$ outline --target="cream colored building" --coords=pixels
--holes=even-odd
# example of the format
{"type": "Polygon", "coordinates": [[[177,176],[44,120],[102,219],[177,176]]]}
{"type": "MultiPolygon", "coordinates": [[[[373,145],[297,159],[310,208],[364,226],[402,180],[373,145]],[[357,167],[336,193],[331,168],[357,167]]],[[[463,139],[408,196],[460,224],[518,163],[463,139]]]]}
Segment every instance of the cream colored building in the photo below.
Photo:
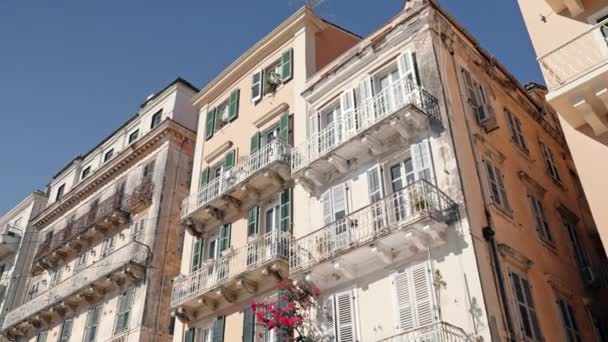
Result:
{"type": "Polygon", "coordinates": [[[149,96],[134,116],[83,156],[78,156],[54,176],[47,189],[48,203],[31,222],[36,234],[32,237],[31,262],[23,266],[21,272],[30,276],[23,287],[27,292],[5,316],[2,328],[3,334],[12,340],[44,342],[95,341],[129,342],[138,341],[170,341],[172,331],[169,307],[171,281],[179,272],[179,253],[183,240],[179,224],[179,206],[188,190],[195,139],[196,114],[190,100],[199,90],[182,79],[177,79],[156,94],[149,96]]]}
{"type": "Polygon", "coordinates": [[[563,129],[586,195],[605,247],[608,246],[608,212],[605,208],[605,189],[608,189],[608,181],[605,176],[608,171],[608,143],[608,2],[600,0],[556,0],[528,1],[520,0],[519,5],[548,88],[546,99],[558,113],[563,125],[563,129]]]}
{"type": "Polygon", "coordinates": [[[316,17],[309,9],[300,10],[236,61],[193,99],[200,116],[191,192],[182,205],[182,223],[186,230],[181,275],[174,280],[171,305],[178,320],[174,342],[277,341],[282,339],[258,327],[248,304],[259,299],[276,300],[276,282],[287,277],[301,286],[317,286],[322,290],[319,320],[333,341],[597,341],[606,316],[604,299],[608,280],[594,271],[605,257],[586,204],[578,198],[578,179],[561,129],[536,87],[523,88],[478,42],[433,1],[410,1],[403,11],[362,41],[316,17]],[[335,33],[327,46],[342,46],[324,63],[309,64],[320,48],[309,39],[327,31],[335,33]]]}

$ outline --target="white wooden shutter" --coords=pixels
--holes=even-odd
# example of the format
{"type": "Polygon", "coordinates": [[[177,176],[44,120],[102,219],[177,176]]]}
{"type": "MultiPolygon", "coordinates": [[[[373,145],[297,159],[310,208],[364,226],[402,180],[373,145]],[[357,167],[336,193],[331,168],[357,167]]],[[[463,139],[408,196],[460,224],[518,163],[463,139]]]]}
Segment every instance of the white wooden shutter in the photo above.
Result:
{"type": "Polygon", "coordinates": [[[338,342],[352,342],[356,341],[355,325],[354,304],[352,290],[341,292],[335,294],[336,314],[336,318],[338,338],[338,342]]]}
{"type": "Polygon", "coordinates": [[[323,214],[324,225],[330,224],[333,220],[332,202],[331,199],[331,189],[325,192],[321,195],[321,199],[323,214]]]}
{"type": "Polygon", "coordinates": [[[379,202],[383,197],[383,191],[381,181],[381,175],[380,166],[376,166],[367,171],[368,193],[369,201],[370,205],[373,205],[372,210],[372,221],[374,225],[375,230],[379,229],[383,227],[383,215],[384,209],[381,202],[379,202]]]}
{"type": "Polygon", "coordinates": [[[346,183],[341,184],[337,185],[332,188],[332,197],[333,207],[334,219],[338,219],[344,217],[346,214],[347,208],[346,187],[346,183]]]}
{"type": "Polygon", "coordinates": [[[346,90],[341,94],[340,101],[342,116],[344,119],[343,133],[341,134],[345,137],[348,137],[354,134],[356,131],[357,126],[356,123],[357,122],[355,114],[355,98],[354,89],[351,88],[346,90]]]}
{"type": "Polygon", "coordinates": [[[416,144],[414,144],[410,147],[410,151],[412,160],[412,165],[417,179],[424,179],[430,182],[433,182],[433,174],[431,154],[428,138],[423,140],[416,144]]]}
{"type": "Polygon", "coordinates": [[[318,136],[319,128],[319,111],[315,111],[310,113],[309,118],[309,125],[308,127],[309,131],[308,137],[311,144],[308,149],[308,153],[312,156],[316,156],[318,151],[320,147],[319,142],[320,137],[318,136]]]}
{"type": "Polygon", "coordinates": [[[415,303],[415,307],[417,326],[423,326],[432,323],[434,320],[433,300],[432,295],[430,271],[427,263],[423,263],[412,268],[412,280],[415,303]]]}
{"type": "Polygon", "coordinates": [[[321,311],[322,316],[320,320],[321,326],[323,330],[329,338],[327,340],[332,342],[336,340],[335,314],[335,307],[334,303],[335,299],[333,295],[325,300],[322,306],[321,311]]]}
{"type": "Polygon", "coordinates": [[[429,266],[428,262],[424,262],[419,264],[412,266],[398,273],[394,276],[394,285],[396,293],[397,316],[398,330],[405,331],[429,324],[435,322],[435,316],[433,300],[432,283],[429,266]]]}
{"type": "Polygon", "coordinates": [[[398,67],[400,76],[402,80],[407,82],[407,90],[409,91],[415,86],[419,84],[419,81],[416,68],[415,54],[409,51],[400,54],[398,58],[398,67]]]}
{"type": "Polygon", "coordinates": [[[360,123],[364,128],[369,120],[370,120],[374,110],[373,102],[372,97],[373,99],[372,78],[368,75],[363,79],[359,85],[359,92],[361,99],[359,106],[359,108],[363,108],[360,110],[361,116],[359,117],[360,123]]]}
{"type": "Polygon", "coordinates": [[[413,299],[411,291],[410,271],[406,270],[397,273],[394,277],[394,286],[396,295],[397,317],[397,326],[399,330],[404,331],[412,329],[415,327],[415,323],[413,299]]]}

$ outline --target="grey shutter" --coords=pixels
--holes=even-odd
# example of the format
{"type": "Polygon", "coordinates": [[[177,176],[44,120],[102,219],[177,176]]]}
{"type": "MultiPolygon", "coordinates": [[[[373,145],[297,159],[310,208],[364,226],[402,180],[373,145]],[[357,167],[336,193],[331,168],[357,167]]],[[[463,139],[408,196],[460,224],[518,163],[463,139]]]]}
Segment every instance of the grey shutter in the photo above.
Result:
{"type": "Polygon", "coordinates": [[[541,341],[542,337],[531,294],[528,281],[516,273],[512,272],[510,274],[515,299],[520,320],[520,327],[523,334],[528,338],[534,341],[541,341]]]}
{"type": "Polygon", "coordinates": [[[225,154],[224,159],[224,170],[226,171],[232,168],[235,164],[235,151],[236,150],[232,149],[225,154]]]}
{"type": "Polygon", "coordinates": [[[59,340],[59,342],[68,342],[71,336],[73,322],[72,318],[65,320],[62,326],[61,334],[59,340]]]}
{"type": "Polygon", "coordinates": [[[250,154],[252,154],[256,152],[260,149],[260,140],[261,136],[260,132],[256,132],[251,138],[250,149],[250,154]]]}
{"type": "Polygon", "coordinates": [[[479,120],[478,116],[478,112],[480,107],[481,101],[478,96],[475,84],[468,70],[462,68],[461,71],[462,77],[467,91],[468,97],[468,101],[470,105],[473,109],[476,119],[479,120]]]}
{"type": "Polygon", "coordinates": [[[195,342],[196,329],[192,327],[187,330],[185,336],[185,342],[195,342]]]}
{"type": "Polygon", "coordinates": [[[225,320],[225,316],[217,316],[217,317],[213,325],[212,340],[214,342],[223,342],[224,338],[225,320]]]}
{"type": "Polygon", "coordinates": [[[336,321],[338,337],[338,341],[343,342],[356,342],[355,321],[355,316],[353,294],[351,290],[346,291],[335,294],[336,314],[336,321]]]}
{"type": "Polygon", "coordinates": [[[240,89],[236,89],[231,92],[229,99],[229,119],[230,121],[234,121],[238,116],[239,107],[240,89]]]}
{"type": "Polygon", "coordinates": [[[217,109],[213,108],[207,112],[206,118],[205,135],[205,139],[207,140],[211,138],[213,136],[215,127],[215,116],[216,110],[217,109]]]}
{"type": "Polygon", "coordinates": [[[279,130],[279,138],[283,140],[285,142],[289,142],[289,135],[290,121],[290,117],[289,112],[286,112],[281,115],[280,119],[279,130]]]}
{"type": "Polygon", "coordinates": [[[252,101],[254,102],[259,101],[262,97],[263,71],[259,70],[252,75],[251,97],[252,101]]]}
{"type": "Polygon", "coordinates": [[[284,232],[291,232],[292,228],[292,219],[293,221],[292,214],[292,188],[289,188],[282,191],[280,198],[280,218],[279,222],[281,231],[284,232]]]}
{"type": "Polygon", "coordinates": [[[250,306],[251,305],[246,305],[244,310],[243,331],[243,342],[254,342],[255,336],[255,317],[254,312],[250,306]]]}
{"type": "Polygon", "coordinates": [[[535,197],[531,195],[528,195],[531,207],[536,221],[537,231],[540,237],[548,242],[552,242],[552,236],[550,232],[549,227],[546,221],[544,214],[544,209],[541,202],[535,197]]]}
{"type": "Polygon", "coordinates": [[[282,64],[281,71],[281,79],[283,83],[287,82],[293,78],[293,49],[288,50],[282,54],[281,60],[282,64]]]}
{"type": "Polygon", "coordinates": [[[249,208],[248,215],[248,236],[250,236],[258,234],[259,228],[259,207],[257,206],[250,209],[249,208]]]}

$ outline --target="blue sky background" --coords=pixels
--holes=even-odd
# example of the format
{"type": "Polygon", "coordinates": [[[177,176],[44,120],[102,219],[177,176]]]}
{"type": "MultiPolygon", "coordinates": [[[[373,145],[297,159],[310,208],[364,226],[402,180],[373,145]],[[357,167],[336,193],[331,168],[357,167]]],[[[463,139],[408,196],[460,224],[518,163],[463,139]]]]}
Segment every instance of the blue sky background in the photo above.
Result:
{"type": "MultiPolygon", "coordinates": [[[[44,188],[54,174],[77,154],[86,152],[133,114],[146,97],[181,75],[200,88],[248,48],[301,6],[302,0],[186,0],[164,1],[156,0],[52,1],[32,0],[28,1],[0,1],[0,186],[0,213],[6,212],[34,190],[44,188]]],[[[440,0],[441,4],[456,18],[523,83],[542,80],[516,1],[440,0]]],[[[365,37],[402,10],[403,0],[328,0],[316,10],[321,16],[365,37]]]]}

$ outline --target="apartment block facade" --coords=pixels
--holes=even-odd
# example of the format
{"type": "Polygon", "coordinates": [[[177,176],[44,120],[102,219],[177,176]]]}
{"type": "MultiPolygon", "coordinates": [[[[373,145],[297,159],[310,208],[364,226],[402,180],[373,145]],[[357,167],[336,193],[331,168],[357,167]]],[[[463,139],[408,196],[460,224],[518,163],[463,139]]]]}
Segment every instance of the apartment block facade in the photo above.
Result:
{"type": "Polygon", "coordinates": [[[132,118],[83,156],[78,156],[54,177],[47,188],[48,203],[32,221],[36,234],[31,254],[31,262],[21,270],[30,276],[24,287],[25,297],[6,314],[2,327],[3,335],[13,340],[42,342],[47,341],[168,341],[172,339],[169,306],[171,281],[179,272],[180,251],[183,240],[179,227],[180,202],[188,192],[195,141],[196,115],[190,100],[199,90],[182,79],[178,79],[149,98],[132,118]]]}
{"type": "Polygon", "coordinates": [[[555,108],[563,125],[564,133],[581,179],[582,185],[598,227],[604,246],[608,246],[608,214],[604,206],[604,193],[608,186],[608,182],[604,176],[608,170],[607,164],[596,161],[608,159],[608,3],[600,0],[547,0],[543,1],[518,1],[526,25],[547,87],[546,92],[547,101],[555,108]]]}
{"type": "Polygon", "coordinates": [[[259,328],[249,304],[256,299],[277,300],[276,284],[283,279],[322,289],[319,320],[331,341],[595,341],[601,338],[601,324],[606,321],[606,280],[595,270],[605,257],[592,217],[581,196],[579,181],[558,121],[538,87],[524,88],[450,16],[433,1],[411,1],[395,18],[363,40],[316,17],[309,9],[300,10],[242,56],[193,98],[200,115],[190,194],[182,203],[181,221],[186,232],[180,275],[174,280],[171,305],[177,323],[173,341],[278,341],[282,338],[259,328]],[[328,58],[319,63],[319,51],[324,51],[328,58]]]}
{"type": "Polygon", "coordinates": [[[0,322],[2,322],[6,313],[12,309],[16,303],[20,303],[25,293],[23,289],[29,280],[29,276],[28,272],[23,272],[24,266],[31,262],[31,253],[34,237],[31,221],[44,207],[47,201],[47,195],[41,192],[34,192],[27,197],[0,218],[0,226],[2,229],[0,236],[0,322]]]}

